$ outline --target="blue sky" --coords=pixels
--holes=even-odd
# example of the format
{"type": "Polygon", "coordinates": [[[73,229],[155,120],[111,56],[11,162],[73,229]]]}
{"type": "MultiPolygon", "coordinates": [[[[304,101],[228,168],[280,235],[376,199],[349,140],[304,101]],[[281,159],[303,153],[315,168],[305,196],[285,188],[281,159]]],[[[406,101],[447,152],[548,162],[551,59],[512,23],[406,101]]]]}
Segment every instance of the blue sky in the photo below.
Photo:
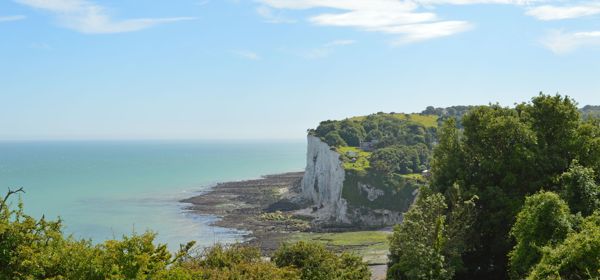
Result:
{"type": "Polygon", "coordinates": [[[528,100],[539,92],[568,94],[582,104],[600,104],[600,1],[524,0],[187,0],[155,1],[127,0],[112,1],[73,0],[9,0],[0,2],[0,140],[81,139],[302,139],[307,128],[316,126],[320,120],[335,119],[381,111],[417,112],[429,105],[442,106],[496,102],[507,105],[528,100]]]}

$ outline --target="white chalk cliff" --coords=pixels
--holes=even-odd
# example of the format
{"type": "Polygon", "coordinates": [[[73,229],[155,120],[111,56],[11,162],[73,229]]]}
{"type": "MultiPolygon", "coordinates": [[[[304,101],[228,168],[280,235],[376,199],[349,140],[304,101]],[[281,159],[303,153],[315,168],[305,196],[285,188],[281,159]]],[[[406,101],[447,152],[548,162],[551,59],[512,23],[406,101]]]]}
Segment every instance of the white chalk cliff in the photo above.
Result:
{"type": "Polygon", "coordinates": [[[330,220],[339,223],[349,223],[346,213],[347,209],[347,202],[342,197],[342,192],[345,175],[341,160],[339,159],[340,155],[317,137],[310,135],[308,137],[307,162],[304,176],[302,182],[302,192],[303,196],[315,205],[317,218],[322,221],[330,220]]]}
{"type": "MultiPolygon", "coordinates": [[[[396,224],[402,222],[402,213],[397,212],[384,209],[372,209],[358,205],[349,205],[347,201],[342,197],[342,193],[346,174],[340,159],[340,154],[335,151],[327,144],[317,137],[310,135],[308,136],[307,159],[307,164],[301,186],[302,190],[302,196],[313,204],[313,215],[317,216],[317,221],[322,223],[337,224],[351,224],[363,226],[384,226],[396,224]]],[[[383,191],[373,186],[360,183],[357,187],[371,202],[384,194],[383,191]]]]}

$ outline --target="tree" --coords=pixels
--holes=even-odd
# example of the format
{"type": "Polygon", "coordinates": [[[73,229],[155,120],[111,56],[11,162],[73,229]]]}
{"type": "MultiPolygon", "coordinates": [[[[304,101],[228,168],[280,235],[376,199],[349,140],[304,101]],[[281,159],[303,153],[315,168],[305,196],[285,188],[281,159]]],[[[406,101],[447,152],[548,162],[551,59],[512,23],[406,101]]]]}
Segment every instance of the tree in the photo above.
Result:
{"type": "Polygon", "coordinates": [[[530,269],[539,262],[542,254],[542,248],[545,246],[553,246],[563,241],[566,236],[571,230],[570,211],[568,205],[555,193],[542,191],[526,198],[524,206],[517,216],[516,221],[510,232],[511,236],[516,240],[516,245],[509,254],[510,262],[511,278],[516,279],[522,279],[529,274],[530,269]]]}
{"type": "Polygon", "coordinates": [[[370,164],[375,172],[376,172],[380,175],[389,176],[394,173],[405,174],[417,173],[424,170],[429,161],[430,152],[424,144],[419,144],[411,146],[396,145],[376,150],[370,157],[370,164]]]}
{"type": "Polygon", "coordinates": [[[567,202],[574,213],[580,213],[584,216],[587,216],[600,209],[600,186],[597,185],[594,178],[595,177],[595,173],[593,169],[581,166],[577,161],[574,161],[568,171],[567,171],[560,176],[558,181],[561,188],[560,194],[567,202]]]}
{"type": "Polygon", "coordinates": [[[548,174],[559,174],[565,171],[573,159],[576,158],[576,150],[577,130],[581,122],[581,117],[575,101],[567,96],[553,95],[555,96],[545,95],[541,93],[532,99],[531,104],[523,104],[516,109],[520,112],[522,119],[531,126],[536,135],[537,142],[536,149],[537,149],[535,166],[539,175],[544,176],[548,174]]]}
{"type": "Polygon", "coordinates": [[[343,146],[347,146],[347,144],[341,137],[337,131],[331,131],[333,132],[329,132],[325,137],[325,141],[329,146],[336,147],[343,146]]]}
{"type": "Polygon", "coordinates": [[[453,118],[449,118],[442,126],[439,138],[439,143],[434,150],[432,164],[433,184],[439,192],[444,193],[446,192],[446,187],[451,186],[460,178],[462,177],[461,173],[464,166],[464,155],[461,143],[460,133],[457,127],[456,120],[453,118]]]}
{"type": "Polygon", "coordinates": [[[328,133],[339,130],[339,122],[337,121],[328,120],[320,123],[318,127],[315,130],[316,136],[321,137],[325,137],[328,133]]]}
{"type": "Polygon", "coordinates": [[[473,108],[463,116],[461,122],[464,129],[461,134],[456,124],[451,122],[443,127],[439,144],[435,151],[432,166],[432,188],[446,195],[448,186],[458,182],[463,188],[466,195],[478,195],[478,209],[474,229],[478,234],[469,241],[475,247],[463,255],[466,271],[458,274],[457,279],[507,279],[508,254],[514,244],[508,234],[525,197],[537,192],[544,186],[551,190],[559,190],[557,178],[567,170],[574,159],[580,159],[583,166],[595,169],[599,158],[585,154],[600,155],[600,144],[596,128],[589,124],[584,130],[575,102],[568,97],[541,95],[535,97],[528,103],[524,103],[512,108],[507,108],[497,105],[481,106],[473,108]]]}
{"type": "Polygon", "coordinates": [[[366,137],[366,133],[363,127],[360,123],[347,120],[341,121],[341,128],[339,134],[349,146],[353,146],[358,147],[365,138],[366,137]]]}
{"type": "Polygon", "coordinates": [[[600,213],[595,213],[584,220],[579,232],[570,233],[563,242],[554,247],[550,246],[543,247],[543,255],[540,262],[534,266],[531,272],[527,278],[528,280],[561,279],[600,279],[600,213]]]}
{"type": "Polygon", "coordinates": [[[595,172],[595,178],[600,177],[600,119],[590,119],[583,122],[579,127],[577,132],[578,136],[575,146],[577,150],[578,157],[577,158],[581,165],[593,168],[595,172]]]}
{"type": "Polygon", "coordinates": [[[396,226],[390,241],[390,250],[387,279],[396,279],[422,280],[429,279],[452,279],[456,270],[462,268],[461,255],[466,248],[464,240],[469,229],[474,200],[463,201],[458,191],[458,186],[455,186],[458,201],[454,201],[451,213],[447,212],[448,208],[443,195],[439,193],[429,194],[425,192],[420,194],[416,202],[405,215],[403,223],[396,226]],[[459,227],[459,221],[464,222],[459,227]]]}

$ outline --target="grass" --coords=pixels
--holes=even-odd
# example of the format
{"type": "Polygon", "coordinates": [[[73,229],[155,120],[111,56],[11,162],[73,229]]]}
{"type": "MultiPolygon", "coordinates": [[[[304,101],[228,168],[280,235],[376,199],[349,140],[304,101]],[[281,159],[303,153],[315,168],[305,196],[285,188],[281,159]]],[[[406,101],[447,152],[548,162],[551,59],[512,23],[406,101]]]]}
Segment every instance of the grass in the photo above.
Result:
{"type": "Polygon", "coordinates": [[[296,233],[291,235],[288,239],[289,242],[306,241],[317,242],[323,244],[329,248],[339,252],[344,251],[350,251],[362,256],[365,261],[371,264],[381,264],[387,262],[387,255],[389,251],[388,237],[390,236],[391,232],[381,231],[359,231],[355,232],[331,233],[296,233]]]}
{"type": "Polygon", "coordinates": [[[423,175],[419,173],[414,173],[412,174],[406,174],[400,175],[403,177],[407,179],[411,179],[419,181],[424,181],[425,179],[423,175]]]}
{"type": "Polygon", "coordinates": [[[394,117],[403,120],[411,121],[422,125],[429,128],[430,127],[437,127],[438,125],[438,116],[434,115],[409,114],[393,114],[394,117]]]}
{"type": "MultiPolygon", "coordinates": [[[[389,115],[401,120],[411,121],[422,125],[428,128],[434,127],[438,127],[438,116],[434,115],[424,115],[416,113],[409,114],[399,113],[394,113],[389,115]]],[[[364,121],[368,116],[356,116],[349,118],[349,120],[356,121],[364,121]]]]}
{"type": "Polygon", "coordinates": [[[347,147],[337,147],[337,151],[342,157],[343,162],[343,166],[345,170],[352,170],[363,171],[367,170],[370,166],[369,158],[372,153],[364,151],[359,148],[355,147],[351,147],[345,146],[347,147]],[[349,152],[354,152],[357,156],[355,157],[357,161],[352,162],[350,157],[346,155],[349,152]]]}

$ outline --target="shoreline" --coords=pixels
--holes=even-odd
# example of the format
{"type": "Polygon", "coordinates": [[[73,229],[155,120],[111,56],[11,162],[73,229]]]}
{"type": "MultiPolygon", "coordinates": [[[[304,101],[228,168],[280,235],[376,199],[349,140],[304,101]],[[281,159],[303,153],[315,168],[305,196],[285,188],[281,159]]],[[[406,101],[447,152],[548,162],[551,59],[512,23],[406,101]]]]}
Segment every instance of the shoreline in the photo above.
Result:
{"type": "Polygon", "coordinates": [[[307,241],[320,243],[337,252],[351,251],[360,255],[367,261],[373,274],[371,279],[385,279],[388,248],[387,239],[392,230],[388,228],[384,229],[368,230],[364,228],[350,226],[343,228],[324,228],[313,223],[314,218],[311,214],[311,204],[304,201],[301,196],[300,185],[304,172],[290,172],[272,175],[265,175],[258,179],[218,183],[208,191],[179,201],[188,205],[183,208],[193,214],[215,216],[218,219],[208,225],[246,232],[241,243],[258,247],[265,256],[270,256],[283,242],[307,241]]]}
{"type": "Polygon", "coordinates": [[[295,210],[299,210],[306,207],[299,200],[299,193],[300,183],[304,172],[291,172],[278,174],[261,176],[257,179],[218,183],[205,192],[180,200],[181,203],[186,203],[184,209],[194,214],[216,216],[218,219],[209,225],[233,229],[248,233],[243,235],[244,243],[260,247],[264,253],[271,253],[282,243],[285,236],[291,233],[310,231],[311,227],[311,217],[294,214],[295,210]]]}

